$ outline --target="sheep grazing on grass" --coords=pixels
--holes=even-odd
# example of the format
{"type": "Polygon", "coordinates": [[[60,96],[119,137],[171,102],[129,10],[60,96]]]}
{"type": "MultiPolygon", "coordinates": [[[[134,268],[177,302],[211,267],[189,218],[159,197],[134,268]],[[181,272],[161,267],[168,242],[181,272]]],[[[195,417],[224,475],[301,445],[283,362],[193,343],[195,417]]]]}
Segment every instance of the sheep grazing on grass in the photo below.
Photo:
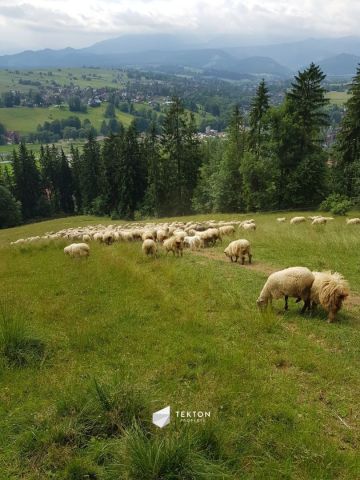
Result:
{"type": "Polygon", "coordinates": [[[219,231],[221,236],[229,236],[234,234],[235,232],[235,227],[231,225],[227,225],[225,226],[221,226],[219,227],[219,231]]]}
{"type": "Polygon", "coordinates": [[[181,256],[183,255],[184,241],[182,237],[173,236],[168,239],[165,240],[163,244],[167,254],[171,251],[173,252],[173,255],[181,256]]]}
{"type": "Polygon", "coordinates": [[[168,229],[158,229],[157,232],[157,238],[156,238],[159,243],[161,243],[168,238],[168,232],[167,234],[168,229]]]}
{"type": "MultiPolygon", "coordinates": [[[[343,301],[349,296],[349,287],[347,282],[342,275],[336,272],[335,273],[327,272],[312,272],[315,278],[311,288],[311,294],[310,298],[311,302],[311,308],[314,309],[320,304],[324,310],[328,312],[328,322],[333,322],[338,311],[341,309],[343,301]]],[[[310,309],[310,305],[308,305],[306,309],[310,309]]],[[[300,301],[299,297],[296,302],[300,301]]]]}
{"type": "Polygon", "coordinates": [[[324,217],[318,217],[313,219],[311,224],[314,225],[325,225],[327,223],[327,219],[324,217]]]}
{"type": "Polygon", "coordinates": [[[85,243],[74,243],[64,248],[64,253],[69,256],[73,258],[78,257],[88,257],[90,254],[90,247],[85,243]]]}
{"type": "Polygon", "coordinates": [[[103,233],[102,240],[106,245],[110,245],[114,243],[115,239],[114,234],[112,231],[105,231],[107,232],[103,233]]]}
{"type": "Polygon", "coordinates": [[[203,243],[200,237],[196,235],[194,236],[186,236],[184,239],[184,246],[190,248],[190,250],[197,250],[201,248],[203,244],[203,243]]]}
{"type": "Polygon", "coordinates": [[[91,238],[89,234],[83,234],[82,237],[82,241],[85,242],[90,242],[91,240],[91,238]]]}
{"type": "Polygon", "coordinates": [[[294,217],[290,220],[290,224],[297,224],[306,222],[306,218],[303,216],[297,216],[299,217],[294,217]]]}
{"type": "Polygon", "coordinates": [[[286,218],[284,217],[279,217],[278,219],[277,217],[277,222],[280,223],[284,223],[286,220],[286,218]]]}
{"type": "Polygon", "coordinates": [[[274,273],[269,276],[263,288],[257,301],[258,306],[262,307],[272,303],[273,299],[285,298],[285,310],[288,310],[288,298],[291,297],[304,300],[304,304],[301,313],[304,313],[309,306],[310,302],[311,287],[315,278],[314,274],[306,267],[292,267],[274,273]]]}
{"type": "Polygon", "coordinates": [[[145,239],[142,245],[142,250],[145,255],[150,256],[156,256],[157,254],[157,246],[154,240],[150,239],[145,239]]]}
{"type": "Polygon", "coordinates": [[[242,264],[244,265],[245,261],[245,257],[247,254],[248,258],[249,264],[251,264],[252,257],[250,243],[247,239],[240,239],[232,242],[225,248],[224,252],[226,256],[230,258],[231,262],[234,262],[233,257],[235,257],[235,263],[241,257],[242,264]]]}
{"type": "Polygon", "coordinates": [[[204,247],[213,246],[215,245],[217,240],[221,240],[221,236],[219,230],[216,228],[210,228],[202,232],[197,232],[197,235],[202,239],[204,246],[204,247]]]}
{"type": "Polygon", "coordinates": [[[353,218],[351,219],[347,219],[346,222],[347,225],[351,225],[360,224],[360,218],[353,218]]]}

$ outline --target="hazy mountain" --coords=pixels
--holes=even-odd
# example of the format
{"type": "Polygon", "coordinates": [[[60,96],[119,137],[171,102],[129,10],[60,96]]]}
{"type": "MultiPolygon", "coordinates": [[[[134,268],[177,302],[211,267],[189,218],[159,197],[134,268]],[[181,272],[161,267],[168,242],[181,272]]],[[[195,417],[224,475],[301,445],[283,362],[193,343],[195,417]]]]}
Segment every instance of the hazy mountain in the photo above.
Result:
{"type": "MultiPolygon", "coordinates": [[[[356,56],[360,54],[360,37],[348,37],[333,39],[308,39],[304,41],[271,45],[249,46],[238,46],[219,48],[200,47],[195,37],[183,37],[176,35],[128,35],[99,42],[87,48],[79,49],[68,48],[60,50],[45,49],[38,51],[26,51],[18,54],[0,56],[0,68],[70,67],[93,66],[105,67],[130,66],[172,66],[188,67],[215,72],[230,72],[238,75],[242,74],[273,75],[283,77],[290,76],[295,71],[309,64],[313,61],[322,65],[326,72],[339,75],[355,73],[356,56]]],[[[228,41],[237,42],[236,37],[229,37],[228,41]]],[[[228,43],[219,37],[218,41],[228,43]]]]}
{"type": "Polygon", "coordinates": [[[248,46],[241,46],[228,48],[224,48],[223,50],[240,59],[252,56],[266,56],[271,58],[292,70],[296,70],[308,65],[312,62],[319,62],[327,58],[344,53],[355,55],[360,55],[360,37],[344,37],[342,38],[307,39],[303,41],[270,45],[248,46]]]}
{"type": "Polygon", "coordinates": [[[352,76],[356,73],[356,69],[360,62],[360,56],[345,54],[344,53],[326,59],[320,62],[319,64],[322,69],[327,75],[342,76],[352,76]]]}
{"type": "Polygon", "coordinates": [[[104,55],[121,54],[128,53],[150,51],[148,50],[156,51],[160,50],[162,51],[183,50],[189,48],[195,48],[196,42],[194,39],[190,40],[189,37],[184,38],[180,36],[165,34],[141,34],[137,35],[126,35],[99,42],[89,47],[82,49],[82,52],[104,55]]]}

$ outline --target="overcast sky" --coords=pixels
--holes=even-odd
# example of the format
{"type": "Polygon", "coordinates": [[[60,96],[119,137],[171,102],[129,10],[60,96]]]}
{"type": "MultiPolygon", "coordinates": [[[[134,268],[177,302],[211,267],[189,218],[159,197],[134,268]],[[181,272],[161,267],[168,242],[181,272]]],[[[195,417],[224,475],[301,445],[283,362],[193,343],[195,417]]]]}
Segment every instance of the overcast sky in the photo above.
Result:
{"type": "Polygon", "coordinates": [[[311,37],[359,35],[360,13],[360,0],[354,0],[23,0],[0,0],[0,53],[11,53],[28,49],[75,47],[83,47],[104,39],[130,33],[186,33],[196,35],[201,39],[230,34],[239,36],[247,43],[267,43],[286,40],[296,40],[311,37]]]}

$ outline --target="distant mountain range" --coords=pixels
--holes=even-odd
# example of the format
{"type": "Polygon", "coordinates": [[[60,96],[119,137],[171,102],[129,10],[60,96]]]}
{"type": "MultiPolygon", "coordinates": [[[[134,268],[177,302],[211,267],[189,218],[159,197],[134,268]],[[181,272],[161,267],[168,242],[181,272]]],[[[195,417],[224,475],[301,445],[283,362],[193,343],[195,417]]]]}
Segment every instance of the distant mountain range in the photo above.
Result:
{"type": "MultiPolygon", "coordinates": [[[[25,51],[17,54],[0,56],[0,68],[78,67],[82,66],[107,67],[130,66],[163,68],[176,66],[198,69],[207,74],[229,78],[244,78],[250,75],[261,75],[285,78],[291,77],[296,71],[312,62],[319,63],[324,72],[329,75],[353,75],[360,60],[360,37],[349,37],[334,39],[310,39],[299,42],[257,46],[239,46],[216,48],[209,42],[205,44],[174,35],[157,35],[128,35],[103,41],[82,49],[67,48],[59,50],[46,49],[37,51],[25,51]]],[[[220,46],[222,42],[227,43],[224,39],[218,39],[220,46]]]]}

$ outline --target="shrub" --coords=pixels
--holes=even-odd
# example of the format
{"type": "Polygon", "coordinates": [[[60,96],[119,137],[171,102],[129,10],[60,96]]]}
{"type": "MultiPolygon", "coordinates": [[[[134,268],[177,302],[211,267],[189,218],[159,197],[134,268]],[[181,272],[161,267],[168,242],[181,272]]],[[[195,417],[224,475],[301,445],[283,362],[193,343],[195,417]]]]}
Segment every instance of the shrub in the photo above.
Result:
{"type": "Polygon", "coordinates": [[[329,211],[336,215],[345,215],[353,206],[352,202],[347,196],[339,194],[331,194],[320,204],[319,209],[323,211],[329,211]]]}

